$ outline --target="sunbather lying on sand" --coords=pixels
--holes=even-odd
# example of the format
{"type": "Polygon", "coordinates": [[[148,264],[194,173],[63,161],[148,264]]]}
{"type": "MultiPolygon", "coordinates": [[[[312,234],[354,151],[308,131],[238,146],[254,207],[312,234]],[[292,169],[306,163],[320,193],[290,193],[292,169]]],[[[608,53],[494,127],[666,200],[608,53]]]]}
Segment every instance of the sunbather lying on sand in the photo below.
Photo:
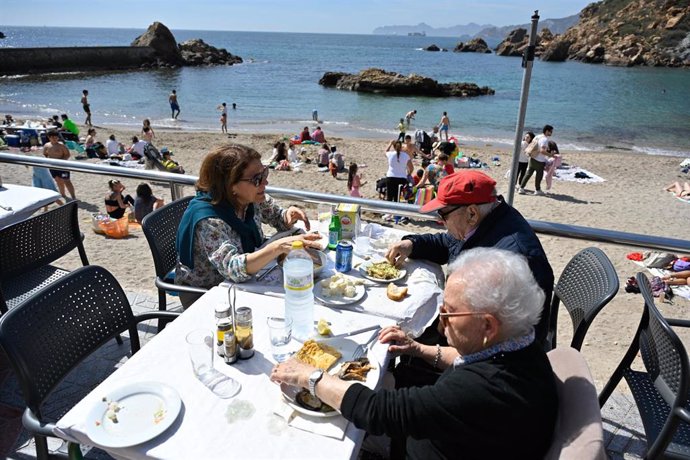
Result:
{"type": "Polygon", "coordinates": [[[676,197],[686,200],[690,200],[690,183],[686,182],[682,184],[677,181],[664,188],[664,190],[674,193],[676,197]]]}
{"type": "Polygon", "coordinates": [[[687,271],[682,271],[673,273],[666,276],[662,277],[662,280],[668,285],[690,285],[690,270],[685,270],[687,271]]]}

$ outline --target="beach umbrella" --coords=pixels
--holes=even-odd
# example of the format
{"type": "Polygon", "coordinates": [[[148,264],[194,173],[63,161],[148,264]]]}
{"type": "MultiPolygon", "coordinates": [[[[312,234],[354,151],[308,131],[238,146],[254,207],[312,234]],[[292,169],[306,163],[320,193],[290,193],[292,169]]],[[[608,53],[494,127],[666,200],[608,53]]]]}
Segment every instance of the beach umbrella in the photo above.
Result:
{"type": "Polygon", "coordinates": [[[529,45],[523,54],[522,65],[524,69],[517,123],[516,127],[510,179],[507,198],[508,204],[512,205],[515,193],[515,189],[514,185],[516,180],[521,146],[522,136],[530,86],[531,75],[535,53],[537,34],[537,30],[539,18],[538,10],[536,10],[531,18],[531,31],[529,37],[529,45]]]}

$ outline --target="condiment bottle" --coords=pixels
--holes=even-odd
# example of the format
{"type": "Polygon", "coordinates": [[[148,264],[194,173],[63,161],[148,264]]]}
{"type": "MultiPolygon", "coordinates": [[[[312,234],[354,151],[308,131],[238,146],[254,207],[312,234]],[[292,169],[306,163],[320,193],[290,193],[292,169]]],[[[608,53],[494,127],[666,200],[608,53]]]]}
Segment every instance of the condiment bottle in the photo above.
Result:
{"type": "Polygon", "coordinates": [[[216,338],[217,352],[219,356],[224,356],[224,337],[225,333],[232,330],[232,323],[230,316],[229,305],[220,304],[215,307],[216,327],[216,338]]]}

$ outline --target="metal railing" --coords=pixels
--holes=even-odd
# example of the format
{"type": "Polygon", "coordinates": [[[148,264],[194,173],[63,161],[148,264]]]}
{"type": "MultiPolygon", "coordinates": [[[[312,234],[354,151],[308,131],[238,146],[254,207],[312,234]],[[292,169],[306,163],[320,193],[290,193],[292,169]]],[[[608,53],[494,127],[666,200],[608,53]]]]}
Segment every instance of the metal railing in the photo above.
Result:
{"type": "MultiPolygon", "coordinates": [[[[535,220],[527,220],[535,232],[545,235],[665,251],[690,254],[690,241],[686,240],[625,232],[535,220]]],[[[182,186],[194,186],[197,176],[187,175],[74,161],[59,160],[16,154],[0,153],[0,163],[4,163],[48,167],[85,173],[141,179],[169,183],[172,199],[180,199],[183,195],[182,186]]],[[[420,220],[438,220],[436,216],[419,213],[419,207],[414,205],[336,195],[310,191],[298,190],[269,186],[266,191],[275,198],[316,204],[327,203],[344,203],[359,204],[362,210],[377,213],[389,213],[409,217],[420,220]]]]}

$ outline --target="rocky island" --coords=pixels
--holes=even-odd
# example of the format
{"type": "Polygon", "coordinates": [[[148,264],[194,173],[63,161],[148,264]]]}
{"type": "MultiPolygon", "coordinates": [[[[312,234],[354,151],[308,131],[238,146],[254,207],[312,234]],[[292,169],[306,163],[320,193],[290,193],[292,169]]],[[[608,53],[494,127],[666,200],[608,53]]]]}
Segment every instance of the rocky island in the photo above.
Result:
{"type": "Polygon", "coordinates": [[[454,52],[474,52],[481,53],[490,54],[491,52],[486,42],[481,38],[474,38],[465,43],[461,42],[457,44],[453,51],[454,52]]]}
{"type": "Polygon", "coordinates": [[[473,83],[440,83],[433,79],[415,74],[411,74],[407,76],[397,73],[374,68],[362,70],[357,74],[351,74],[339,72],[326,72],[319,81],[319,84],[328,87],[334,87],[338,89],[362,92],[407,96],[452,97],[471,97],[494,94],[495,90],[486,86],[480,87],[473,83]]]}

